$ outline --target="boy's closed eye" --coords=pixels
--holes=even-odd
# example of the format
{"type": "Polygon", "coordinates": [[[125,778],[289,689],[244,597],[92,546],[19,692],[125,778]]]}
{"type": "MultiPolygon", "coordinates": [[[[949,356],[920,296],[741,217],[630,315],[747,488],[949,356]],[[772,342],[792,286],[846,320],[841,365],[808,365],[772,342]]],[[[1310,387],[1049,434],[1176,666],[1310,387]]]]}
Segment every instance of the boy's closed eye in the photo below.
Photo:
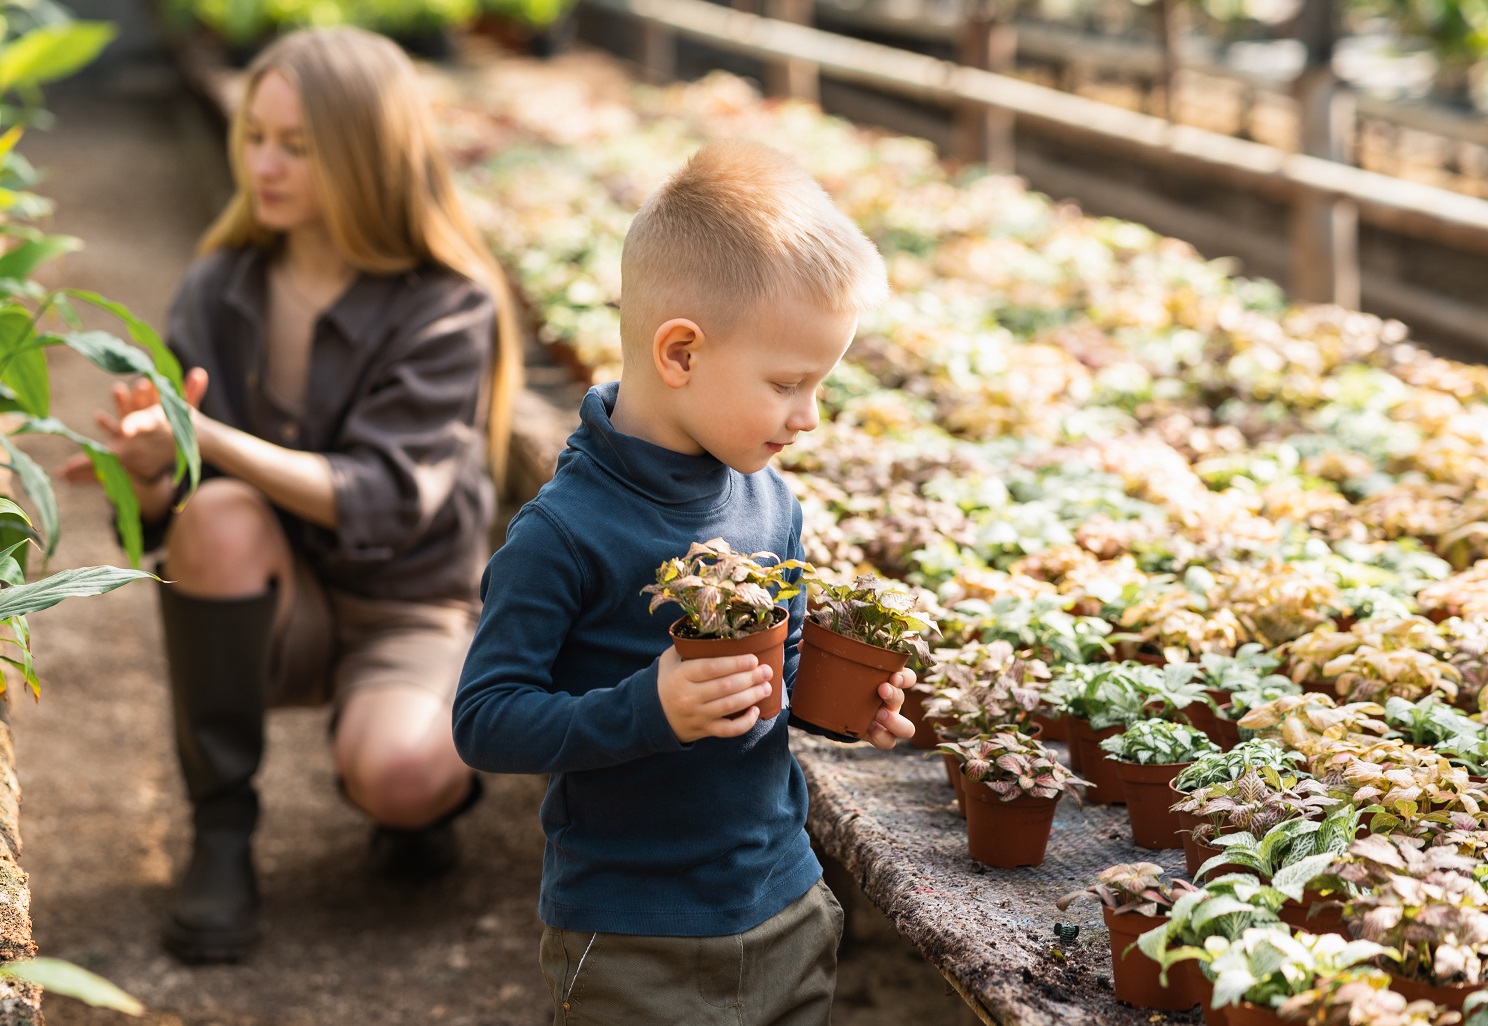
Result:
{"type": "Polygon", "coordinates": [[[797,391],[800,383],[788,384],[778,382],[773,386],[784,395],[794,395],[797,391]]]}

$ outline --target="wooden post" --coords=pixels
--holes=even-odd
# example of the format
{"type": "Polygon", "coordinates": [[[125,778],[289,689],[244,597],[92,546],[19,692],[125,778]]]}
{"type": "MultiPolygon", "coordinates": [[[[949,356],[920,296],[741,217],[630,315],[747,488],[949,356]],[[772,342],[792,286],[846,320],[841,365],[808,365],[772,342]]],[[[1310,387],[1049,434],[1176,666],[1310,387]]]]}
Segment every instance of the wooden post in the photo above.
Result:
{"type": "MultiPolygon", "coordinates": [[[[986,164],[993,170],[1010,173],[1015,169],[1014,136],[1015,118],[1010,112],[973,101],[963,101],[956,106],[954,125],[954,151],[958,159],[986,164]]],[[[979,0],[970,4],[958,43],[958,60],[962,65],[1000,73],[1011,72],[1016,60],[1016,29],[1010,21],[998,17],[990,0],[979,0]]]]}
{"type": "Polygon", "coordinates": [[[643,20],[639,23],[640,41],[640,53],[638,61],[646,80],[652,84],[662,84],[673,81],[676,76],[677,37],[675,32],[666,26],[655,21],[643,20]]]}
{"type": "MultiPolygon", "coordinates": [[[[796,58],[767,62],[765,89],[769,96],[819,102],[819,77],[817,64],[796,58]]],[[[764,0],[764,12],[766,17],[795,24],[808,25],[812,24],[812,0],[764,0]]]]}
{"type": "MultiPolygon", "coordinates": [[[[1292,257],[1291,288],[1294,298],[1304,301],[1332,302],[1357,309],[1360,302],[1358,235],[1358,209],[1356,203],[1304,190],[1298,192],[1291,214],[1292,257]]],[[[1305,0],[1297,31],[1307,50],[1307,61],[1294,87],[1299,111],[1299,149],[1303,154],[1343,163],[1348,161],[1356,122],[1354,96],[1334,76],[1331,65],[1337,30],[1335,6],[1330,0],[1305,0]]]]}

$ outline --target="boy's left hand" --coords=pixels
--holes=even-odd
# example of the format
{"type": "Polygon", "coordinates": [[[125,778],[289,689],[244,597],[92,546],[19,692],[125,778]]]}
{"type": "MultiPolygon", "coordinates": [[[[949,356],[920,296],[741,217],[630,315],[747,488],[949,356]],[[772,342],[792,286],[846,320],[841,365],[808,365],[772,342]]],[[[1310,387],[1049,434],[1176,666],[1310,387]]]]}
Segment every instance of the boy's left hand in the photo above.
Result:
{"type": "Polygon", "coordinates": [[[915,732],[914,725],[900,713],[904,699],[904,690],[915,684],[918,679],[914,671],[907,668],[892,675],[889,680],[881,684],[878,690],[883,703],[864,738],[876,747],[885,750],[894,748],[898,740],[912,738],[915,732]]]}

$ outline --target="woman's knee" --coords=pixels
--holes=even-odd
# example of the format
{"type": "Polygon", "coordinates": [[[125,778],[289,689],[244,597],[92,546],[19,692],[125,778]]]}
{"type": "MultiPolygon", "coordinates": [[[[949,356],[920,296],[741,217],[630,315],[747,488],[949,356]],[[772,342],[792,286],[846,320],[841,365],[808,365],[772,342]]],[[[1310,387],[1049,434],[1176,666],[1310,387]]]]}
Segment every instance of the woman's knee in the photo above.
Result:
{"type": "Polygon", "coordinates": [[[170,577],[190,591],[192,584],[214,585],[226,578],[247,582],[250,577],[261,587],[277,569],[288,549],[276,516],[261,491],[234,479],[214,479],[203,484],[174,519],[168,536],[166,569],[170,577]]]}
{"type": "Polygon", "coordinates": [[[432,746],[385,746],[375,751],[365,752],[342,768],[347,790],[354,802],[380,824],[404,828],[418,828],[435,821],[457,803],[469,781],[469,771],[452,765],[447,753],[432,746]]]}

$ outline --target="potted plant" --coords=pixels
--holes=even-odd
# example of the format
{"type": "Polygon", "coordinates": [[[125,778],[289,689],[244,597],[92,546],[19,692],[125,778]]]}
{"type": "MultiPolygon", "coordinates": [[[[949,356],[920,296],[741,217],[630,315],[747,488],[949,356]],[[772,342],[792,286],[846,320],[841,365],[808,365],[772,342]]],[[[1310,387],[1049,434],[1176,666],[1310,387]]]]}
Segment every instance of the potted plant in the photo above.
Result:
{"type": "Polygon", "coordinates": [[[1178,774],[1200,756],[1219,753],[1219,747],[1199,730],[1188,725],[1162,720],[1140,720],[1121,733],[1100,742],[1101,749],[1113,758],[1126,798],[1133,839],[1138,846],[1153,849],[1182,847],[1178,832],[1181,823],[1172,811],[1171,784],[1178,774]]]}
{"type": "Polygon", "coordinates": [[[1009,868],[1043,863],[1057,803],[1065,793],[1080,799],[1075,787],[1083,783],[1040,743],[1008,726],[984,738],[941,745],[939,750],[955,757],[961,763],[965,781],[966,815],[969,852],[973,859],[990,866],[1009,868]]]}
{"type": "MultiPolygon", "coordinates": [[[[1226,701],[1215,709],[1214,718],[1216,738],[1222,749],[1228,750],[1241,743],[1241,729],[1238,721],[1253,708],[1266,704],[1278,698],[1301,694],[1302,688],[1286,678],[1273,675],[1266,677],[1262,683],[1253,688],[1246,688],[1229,693],[1226,701]]],[[[1251,733],[1247,728],[1246,737],[1250,737],[1251,733]]]]}
{"type": "MultiPolygon", "coordinates": [[[[1285,1022],[1301,1022],[1311,1026],[1447,1026],[1464,1026],[1458,1014],[1429,1000],[1411,1000],[1390,989],[1391,978],[1379,969],[1357,965],[1341,972],[1316,978],[1312,987],[1284,1000],[1278,1010],[1285,1022]]],[[[1483,1022],[1469,1018],[1465,1026],[1487,1026],[1483,1022]]]]}
{"type": "Polygon", "coordinates": [[[788,579],[791,572],[810,568],[798,560],[781,561],[769,552],[736,553],[723,538],[717,538],[692,544],[684,557],[667,560],[657,569],[656,582],[641,590],[651,595],[650,610],[675,602],[684,612],[669,628],[673,644],[682,660],[751,654],[772,670],[770,695],[759,704],[761,721],[778,715],[782,706],[784,643],[790,625],[787,607],[777,604],[799,594],[799,585],[788,579]]]}
{"type": "Polygon", "coordinates": [[[877,687],[905,666],[912,655],[925,664],[931,660],[925,636],[937,633],[935,619],[917,609],[916,597],[873,575],[861,575],[850,584],[834,584],[811,578],[812,601],[800,644],[800,656],[792,698],[792,715],[831,732],[857,738],[866,734],[882,703],[877,687]]]}
{"type": "Polygon", "coordinates": [[[1204,863],[1221,852],[1213,843],[1217,837],[1240,832],[1261,836],[1279,823],[1296,818],[1321,819],[1328,808],[1339,803],[1321,782],[1269,766],[1250,767],[1236,780],[1197,789],[1174,806],[1174,810],[1196,816],[1199,821],[1191,830],[1194,856],[1200,861],[1188,868],[1196,874],[1204,863]]]}
{"type": "Polygon", "coordinates": [[[1236,940],[1216,935],[1206,942],[1203,958],[1213,979],[1212,1006],[1225,1009],[1226,1026],[1279,1026],[1286,1021],[1277,1011],[1286,1000],[1306,991],[1320,977],[1331,976],[1393,952],[1379,944],[1362,940],[1349,940],[1334,934],[1316,935],[1304,932],[1295,935],[1287,928],[1274,925],[1246,929],[1236,940]]]}
{"type": "Polygon", "coordinates": [[[1445,846],[1425,846],[1419,837],[1371,835],[1354,841],[1348,862],[1339,867],[1338,875],[1359,889],[1345,906],[1345,919],[1360,937],[1392,948],[1397,955],[1385,968],[1392,974],[1392,988],[1410,999],[1428,999],[1460,1011],[1468,995],[1483,988],[1488,977],[1483,958],[1488,952],[1488,894],[1473,876],[1479,862],[1445,846]]]}
{"type": "Polygon", "coordinates": [[[1280,697],[1250,710],[1236,721],[1238,726],[1254,731],[1259,737],[1274,738],[1281,744],[1306,755],[1322,746],[1352,735],[1382,736],[1389,731],[1388,724],[1377,718],[1385,713],[1383,707],[1371,702],[1350,703],[1340,707],[1328,694],[1306,693],[1280,697]]]}
{"type": "MultiPolygon", "coordinates": [[[[1160,979],[1166,984],[1169,972],[1182,963],[1195,960],[1203,964],[1210,939],[1237,940],[1248,928],[1280,926],[1277,912],[1286,898],[1281,892],[1248,874],[1234,873],[1220,877],[1200,889],[1183,895],[1172,905],[1167,922],[1143,933],[1137,940],[1138,949],[1160,966],[1160,979]]],[[[1197,982],[1205,1020],[1211,1026],[1225,1022],[1224,1013],[1213,1001],[1212,980],[1202,972],[1190,978],[1197,982]]]]}
{"type": "Polygon", "coordinates": [[[1192,792],[1208,786],[1234,781],[1253,767],[1271,766],[1281,773],[1296,773],[1306,761],[1302,755],[1262,739],[1249,739],[1228,750],[1199,756],[1174,779],[1170,789],[1170,806],[1179,823],[1179,835],[1184,847],[1186,863],[1192,873],[1206,860],[1198,855],[1192,833],[1202,818],[1191,812],[1183,811],[1184,800],[1192,792]]]}
{"type": "Polygon", "coordinates": [[[1055,902],[1060,910],[1066,909],[1077,899],[1092,898],[1100,902],[1108,934],[1112,961],[1114,990],[1117,1000],[1134,1007],[1173,1011],[1190,1008],[1199,1000],[1186,978],[1173,980],[1173,986],[1166,986],[1159,978],[1159,966],[1134,949],[1139,935],[1168,921],[1168,914],[1177,898],[1196,889],[1188,881],[1166,877],[1163,868],[1153,863],[1142,862],[1111,866],[1099,872],[1086,888],[1063,895],[1055,902]]]}

